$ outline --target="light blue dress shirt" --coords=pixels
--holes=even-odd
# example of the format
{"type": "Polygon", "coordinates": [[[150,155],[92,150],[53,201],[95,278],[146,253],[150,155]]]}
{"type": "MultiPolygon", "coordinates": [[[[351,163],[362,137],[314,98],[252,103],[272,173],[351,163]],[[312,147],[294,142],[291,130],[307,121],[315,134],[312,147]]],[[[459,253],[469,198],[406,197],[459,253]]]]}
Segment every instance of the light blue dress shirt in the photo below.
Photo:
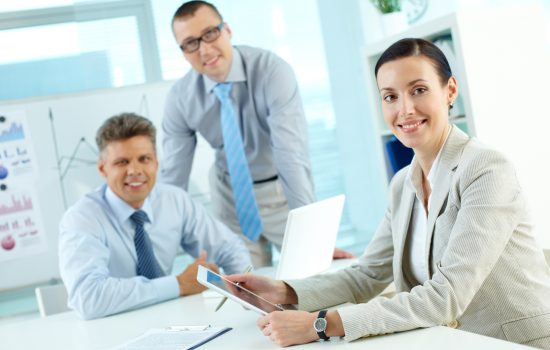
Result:
{"type": "Polygon", "coordinates": [[[135,231],[129,217],[135,210],[117,196],[105,185],[81,199],[66,212],[60,224],[59,253],[60,272],[68,292],[68,305],[83,318],[91,319],[145,306],[178,297],[179,287],[176,277],[170,274],[173,262],[180,246],[189,254],[196,258],[203,249],[208,252],[207,261],[217,263],[227,274],[242,272],[251,264],[249,253],[241,239],[222,224],[211,217],[203,207],[194,203],[186,192],[179,188],[165,184],[156,184],[141,209],[146,212],[150,221],[144,227],[152,242],[154,254],[166,276],[151,280],[137,274],[137,257],[133,239],[135,231]]]}
{"type": "MultiPolygon", "coordinates": [[[[291,209],[312,203],[314,199],[313,188],[308,152],[307,125],[295,76],[290,66],[280,58],[269,51],[245,46],[234,46],[233,51],[233,62],[226,81],[232,83],[231,96],[237,112],[239,127],[242,135],[246,156],[253,181],[259,181],[278,176],[291,209]]],[[[162,126],[164,135],[163,143],[164,157],[162,163],[162,178],[165,182],[187,189],[196,144],[196,135],[198,131],[216,151],[216,167],[219,172],[228,175],[220,122],[220,103],[212,91],[217,83],[203,75],[191,70],[173,86],[166,100],[165,113],[162,126]]]]}

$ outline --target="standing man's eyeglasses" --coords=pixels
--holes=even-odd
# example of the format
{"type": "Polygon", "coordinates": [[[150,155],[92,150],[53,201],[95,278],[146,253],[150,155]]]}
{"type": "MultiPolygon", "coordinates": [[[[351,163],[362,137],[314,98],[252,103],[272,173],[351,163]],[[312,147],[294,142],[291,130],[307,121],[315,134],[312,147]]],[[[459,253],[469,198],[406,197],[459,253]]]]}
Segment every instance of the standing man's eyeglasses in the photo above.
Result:
{"type": "Polygon", "coordinates": [[[217,26],[207,29],[205,33],[198,38],[192,38],[187,40],[180,45],[181,50],[186,53],[190,53],[194,52],[198,50],[200,46],[200,41],[203,41],[207,43],[210,43],[218,39],[224,26],[224,21],[217,26]]]}

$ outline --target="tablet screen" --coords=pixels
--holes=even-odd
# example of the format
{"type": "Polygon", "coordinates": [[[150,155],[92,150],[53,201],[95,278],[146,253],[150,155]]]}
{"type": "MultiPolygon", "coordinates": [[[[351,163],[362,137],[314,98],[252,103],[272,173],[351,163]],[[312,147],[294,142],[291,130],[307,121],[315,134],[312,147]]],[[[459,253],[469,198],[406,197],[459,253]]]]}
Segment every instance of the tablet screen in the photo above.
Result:
{"type": "Polygon", "coordinates": [[[206,280],[213,285],[235,296],[240,299],[245,301],[254,306],[268,313],[275,311],[283,311],[284,309],[276,305],[271,303],[250,291],[230,281],[223,278],[219,275],[209,270],[206,270],[206,280]]]}

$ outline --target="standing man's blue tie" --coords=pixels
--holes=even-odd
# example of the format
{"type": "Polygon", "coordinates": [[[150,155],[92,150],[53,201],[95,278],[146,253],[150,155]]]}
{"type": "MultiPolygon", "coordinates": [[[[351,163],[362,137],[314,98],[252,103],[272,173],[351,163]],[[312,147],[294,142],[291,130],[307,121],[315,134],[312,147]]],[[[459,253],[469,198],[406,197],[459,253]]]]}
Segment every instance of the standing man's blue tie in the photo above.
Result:
{"type": "Polygon", "coordinates": [[[231,83],[220,83],[214,88],[214,92],[221,104],[221,126],[224,143],[225,152],[237,215],[242,231],[247,238],[253,241],[257,241],[263,230],[263,226],[253,189],[253,184],[244,150],[243,140],[238,125],[230,96],[231,87],[231,83]]]}
{"type": "Polygon", "coordinates": [[[151,242],[149,236],[143,226],[148,219],[147,215],[143,210],[138,210],[131,215],[130,218],[135,224],[135,232],[134,241],[138,259],[137,274],[145,277],[149,279],[153,279],[164,275],[154,255],[151,242]]]}

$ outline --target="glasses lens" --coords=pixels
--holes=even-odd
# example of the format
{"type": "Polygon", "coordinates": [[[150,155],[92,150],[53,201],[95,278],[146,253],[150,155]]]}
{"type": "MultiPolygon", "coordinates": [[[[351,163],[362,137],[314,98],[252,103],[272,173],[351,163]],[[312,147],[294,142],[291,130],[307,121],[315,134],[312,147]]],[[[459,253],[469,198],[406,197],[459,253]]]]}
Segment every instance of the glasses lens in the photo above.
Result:
{"type": "Polygon", "coordinates": [[[215,40],[219,37],[220,33],[220,30],[216,27],[207,31],[201,38],[204,41],[209,43],[215,40]]]}
{"type": "Polygon", "coordinates": [[[181,48],[183,52],[190,53],[196,51],[199,47],[199,41],[198,39],[194,39],[181,45],[181,48]]]}

